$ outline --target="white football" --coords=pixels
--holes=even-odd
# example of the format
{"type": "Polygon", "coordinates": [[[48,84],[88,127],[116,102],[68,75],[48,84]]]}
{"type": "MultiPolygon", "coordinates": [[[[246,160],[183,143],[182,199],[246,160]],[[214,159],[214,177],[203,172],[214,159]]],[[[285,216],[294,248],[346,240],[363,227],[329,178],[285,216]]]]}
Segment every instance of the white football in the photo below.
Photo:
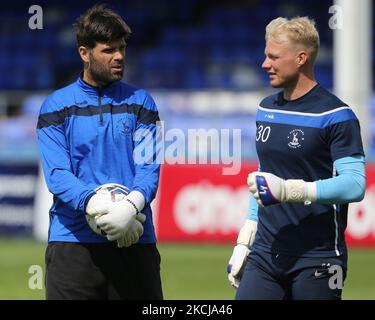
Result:
{"type": "MultiPolygon", "coordinates": [[[[121,200],[125,198],[128,194],[129,193],[129,189],[125,186],[120,184],[113,183],[110,183],[102,185],[95,189],[96,192],[108,195],[108,201],[116,202],[121,200]]],[[[95,218],[86,214],[86,219],[88,224],[93,231],[99,235],[104,236],[106,236],[106,233],[102,230],[100,228],[96,223],[95,218]]]]}

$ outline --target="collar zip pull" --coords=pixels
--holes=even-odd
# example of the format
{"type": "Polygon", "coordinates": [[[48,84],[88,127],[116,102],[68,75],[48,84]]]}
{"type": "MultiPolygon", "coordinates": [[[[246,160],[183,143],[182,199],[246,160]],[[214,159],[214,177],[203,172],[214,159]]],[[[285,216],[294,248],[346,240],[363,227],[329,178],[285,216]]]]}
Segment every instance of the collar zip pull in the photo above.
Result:
{"type": "Polygon", "coordinates": [[[102,89],[100,86],[98,89],[98,99],[100,115],[100,124],[103,125],[104,119],[103,121],[103,116],[102,99],[102,89]]]}

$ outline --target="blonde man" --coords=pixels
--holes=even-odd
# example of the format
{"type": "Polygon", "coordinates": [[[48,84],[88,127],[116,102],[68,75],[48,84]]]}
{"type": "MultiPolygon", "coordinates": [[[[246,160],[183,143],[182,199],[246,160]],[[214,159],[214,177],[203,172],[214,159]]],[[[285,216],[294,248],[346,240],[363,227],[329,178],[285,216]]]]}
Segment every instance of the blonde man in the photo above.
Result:
{"type": "Polygon", "coordinates": [[[259,162],[259,171],[250,173],[247,181],[251,192],[249,216],[240,234],[228,266],[228,277],[233,286],[238,287],[236,299],[340,299],[347,268],[347,252],[344,233],[347,221],[348,203],[363,200],[365,189],[365,163],[359,123],[354,113],[347,105],[316,82],[314,75],[314,66],[319,46],[319,35],[312,20],[306,17],[297,17],[292,19],[280,18],[271,21],[266,28],[265,59],[261,67],[268,73],[271,86],[283,90],[262,100],[258,109],[256,119],[256,145],[259,162]]]}

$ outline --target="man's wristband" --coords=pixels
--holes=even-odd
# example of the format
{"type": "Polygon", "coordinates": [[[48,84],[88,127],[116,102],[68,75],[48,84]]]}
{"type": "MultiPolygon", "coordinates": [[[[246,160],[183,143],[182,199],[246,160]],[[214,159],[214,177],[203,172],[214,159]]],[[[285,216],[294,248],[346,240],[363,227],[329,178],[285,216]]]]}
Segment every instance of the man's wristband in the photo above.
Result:
{"type": "Polygon", "coordinates": [[[127,201],[133,206],[136,211],[136,215],[138,215],[140,213],[137,207],[133,201],[127,198],[126,197],[126,201],[127,201]]]}

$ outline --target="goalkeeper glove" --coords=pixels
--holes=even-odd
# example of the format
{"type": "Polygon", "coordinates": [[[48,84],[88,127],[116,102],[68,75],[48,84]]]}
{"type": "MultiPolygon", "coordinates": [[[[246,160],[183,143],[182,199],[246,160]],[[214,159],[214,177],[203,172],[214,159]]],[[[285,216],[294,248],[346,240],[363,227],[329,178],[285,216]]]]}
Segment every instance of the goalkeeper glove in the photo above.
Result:
{"type": "Polygon", "coordinates": [[[92,217],[99,215],[102,215],[108,213],[109,208],[109,204],[112,202],[110,194],[107,191],[103,190],[98,190],[89,200],[86,206],[86,214],[92,217]]]}
{"type": "MultiPolygon", "coordinates": [[[[123,234],[117,241],[117,244],[119,248],[124,247],[128,247],[135,243],[137,243],[142,235],[144,231],[144,229],[142,223],[144,223],[146,219],[146,217],[143,213],[139,213],[141,214],[136,215],[136,219],[132,225],[131,223],[131,225],[128,232],[123,234]]],[[[105,236],[106,236],[106,233],[98,226],[94,217],[86,215],[86,218],[89,225],[93,231],[100,235],[105,236]]]]}
{"type": "Polygon", "coordinates": [[[270,173],[264,172],[251,172],[248,176],[247,182],[251,191],[259,205],[266,206],[277,204],[282,202],[299,203],[303,202],[306,206],[312,202],[316,201],[316,184],[313,182],[306,182],[303,180],[290,179],[286,180],[280,178],[270,173]]]}
{"type": "Polygon", "coordinates": [[[241,280],[244,268],[246,263],[246,259],[250,251],[249,248],[253,243],[254,241],[257,229],[257,221],[247,219],[240,231],[237,240],[237,245],[235,246],[227,267],[228,278],[230,283],[233,287],[237,289],[241,280]]]}
{"type": "Polygon", "coordinates": [[[138,213],[140,214],[136,215],[136,219],[130,226],[128,231],[122,234],[122,236],[117,240],[117,244],[119,248],[124,247],[128,247],[138,242],[144,231],[144,229],[142,223],[144,223],[146,219],[146,216],[142,213],[138,213]]]}
{"type": "Polygon", "coordinates": [[[124,236],[130,229],[132,225],[136,220],[136,216],[139,214],[141,209],[143,209],[145,202],[143,195],[138,191],[133,191],[126,197],[120,201],[109,203],[108,214],[97,216],[95,218],[97,224],[107,235],[107,240],[117,240],[124,236]]]}

